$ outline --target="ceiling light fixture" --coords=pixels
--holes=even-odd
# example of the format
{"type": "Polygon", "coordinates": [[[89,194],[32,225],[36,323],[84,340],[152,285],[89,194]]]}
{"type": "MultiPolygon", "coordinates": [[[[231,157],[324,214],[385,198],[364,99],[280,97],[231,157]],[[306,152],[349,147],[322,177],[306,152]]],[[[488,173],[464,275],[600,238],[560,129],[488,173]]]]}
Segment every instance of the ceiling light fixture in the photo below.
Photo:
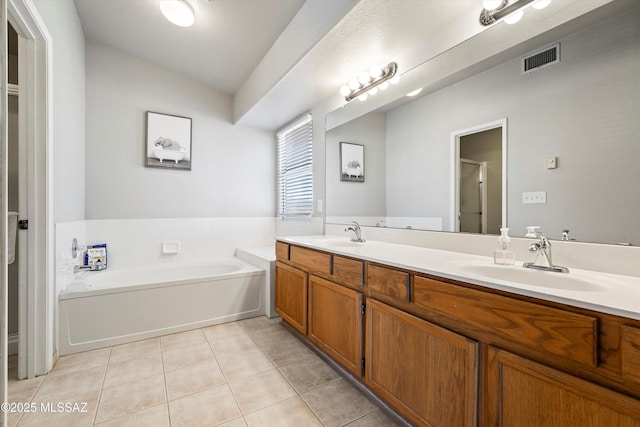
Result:
{"type": "Polygon", "coordinates": [[[519,21],[522,17],[525,8],[531,5],[537,9],[542,9],[548,6],[551,2],[551,0],[518,0],[514,1],[509,4],[509,0],[483,0],[483,9],[480,15],[480,23],[485,26],[489,26],[502,19],[508,24],[513,24],[519,21]]]}
{"type": "Polygon", "coordinates": [[[195,15],[192,6],[185,0],[160,0],[160,8],[163,14],[169,21],[178,26],[184,27],[188,27],[194,24],[195,20],[195,15]]]}
{"type": "Polygon", "coordinates": [[[363,101],[367,99],[369,95],[375,95],[379,90],[385,90],[389,85],[389,83],[396,84],[400,76],[396,76],[397,68],[397,63],[392,62],[383,67],[375,65],[370,68],[369,72],[363,72],[357,78],[353,78],[346,84],[340,88],[340,94],[345,97],[347,102],[357,98],[363,101]]]}

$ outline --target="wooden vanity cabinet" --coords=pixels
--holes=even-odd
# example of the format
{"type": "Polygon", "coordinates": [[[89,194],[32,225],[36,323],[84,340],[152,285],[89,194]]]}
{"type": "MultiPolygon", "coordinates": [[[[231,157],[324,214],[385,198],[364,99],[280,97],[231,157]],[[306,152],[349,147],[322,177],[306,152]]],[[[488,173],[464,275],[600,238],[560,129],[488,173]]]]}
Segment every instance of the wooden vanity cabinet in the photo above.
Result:
{"type": "Polygon", "coordinates": [[[309,310],[308,333],[309,339],[322,350],[359,378],[362,374],[362,346],[364,307],[362,293],[312,275],[309,279],[309,310]]]}
{"type": "Polygon", "coordinates": [[[275,310],[285,321],[302,334],[307,334],[307,326],[308,312],[307,308],[308,294],[308,276],[306,272],[281,262],[277,260],[275,268],[275,310]]]}
{"type": "Polygon", "coordinates": [[[276,310],[288,324],[306,336],[309,341],[345,368],[414,425],[434,427],[461,426],[513,427],[564,426],[597,427],[640,426],[640,321],[490,289],[471,284],[280,242],[276,266],[276,310]]]}
{"type": "Polygon", "coordinates": [[[277,254],[275,286],[276,311],[288,324],[307,337],[316,346],[357,377],[362,377],[363,331],[364,304],[362,289],[364,282],[364,265],[362,261],[292,245],[286,247],[280,245],[277,254]]]}
{"type": "Polygon", "coordinates": [[[487,407],[483,424],[487,426],[522,427],[557,426],[604,427],[640,427],[640,401],[549,367],[495,348],[488,348],[488,377],[485,395],[487,407]]]}
{"type": "Polygon", "coordinates": [[[367,299],[365,383],[376,393],[401,411],[417,425],[446,427],[451,426],[476,426],[477,392],[476,388],[478,371],[477,354],[477,343],[464,337],[375,300],[367,299]]]}

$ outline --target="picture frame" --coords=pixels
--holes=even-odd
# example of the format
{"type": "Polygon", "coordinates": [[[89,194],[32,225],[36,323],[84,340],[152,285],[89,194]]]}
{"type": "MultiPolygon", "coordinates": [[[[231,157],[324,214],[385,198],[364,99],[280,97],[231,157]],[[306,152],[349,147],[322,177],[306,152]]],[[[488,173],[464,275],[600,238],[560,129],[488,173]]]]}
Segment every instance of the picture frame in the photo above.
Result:
{"type": "Polygon", "coordinates": [[[161,168],[191,171],[192,153],[192,118],[168,114],[146,111],[146,125],[145,166],[153,168],[161,168]]]}
{"type": "Polygon", "coordinates": [[[365,178],[364,145],[345,142],[340,142],[340,171],[341,181],[350,182],[364,182],[365,178]]]}

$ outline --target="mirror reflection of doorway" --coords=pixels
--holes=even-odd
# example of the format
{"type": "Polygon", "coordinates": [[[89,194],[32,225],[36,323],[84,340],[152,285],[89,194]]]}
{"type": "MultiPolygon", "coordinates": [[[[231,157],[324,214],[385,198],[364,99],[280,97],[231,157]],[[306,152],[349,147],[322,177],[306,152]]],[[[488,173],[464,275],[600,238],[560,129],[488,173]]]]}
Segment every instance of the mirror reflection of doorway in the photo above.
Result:
{"type": "Polygon", "coordinates": [[[474,233],[486,233],[487,225],[487,216],[485,211],[485,207],[487,202],[487,184],[485,180],[487,173],[486,171],[487,167],[486,162],[479,162],[460,158],[460,231],[474,233]]]}
{"type": "Polygon", "coordinates": [[[498,234],[501,227],[506,225],[506,120],[506,119],[455,132],[452,132],[453,185],[452,190],[453,223],[455,231],[488,234],[498,234]]]}

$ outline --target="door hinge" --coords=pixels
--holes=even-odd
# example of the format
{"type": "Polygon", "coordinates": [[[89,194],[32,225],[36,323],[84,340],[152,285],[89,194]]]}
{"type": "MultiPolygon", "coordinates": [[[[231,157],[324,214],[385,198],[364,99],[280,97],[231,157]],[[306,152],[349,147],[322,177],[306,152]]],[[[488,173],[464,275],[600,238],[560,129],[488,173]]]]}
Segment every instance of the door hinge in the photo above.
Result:
{"type": "Polygon", "coordinates": [[[365,368],[365,360],[364,356],[361,360],[361,368],[364,372],[365,368]]]}
{"type": "Polygon", "coordinates": [[[366,304],[362,303],[364,304],[361,304],[361,314],[364,315],[365,315],[366,309],[366,304]]]}
{"type": "Polygon", "coordinates": [[[21,230],[27,230],[28,228],[28,220],[19,220],[18,223],[18,228],[21,230]]]}

